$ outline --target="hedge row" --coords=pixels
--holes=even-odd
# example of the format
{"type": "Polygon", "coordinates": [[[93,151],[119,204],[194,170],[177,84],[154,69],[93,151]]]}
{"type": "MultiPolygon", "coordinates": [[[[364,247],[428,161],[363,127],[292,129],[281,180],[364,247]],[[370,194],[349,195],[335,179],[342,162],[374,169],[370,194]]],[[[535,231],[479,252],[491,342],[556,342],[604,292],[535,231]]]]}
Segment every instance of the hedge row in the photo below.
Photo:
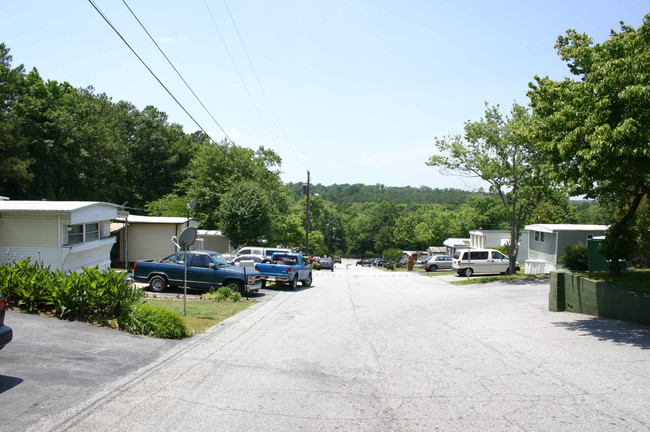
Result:
{"type": "Polygon", "coordinates": [[[90,322],[105,323],[115,320],[121,329],[131,333],[166,338],[181,338],[186,336],[187,331],[181,317],[170,317],[167,311],[159,312],[152,311],[140,303],[143,296],[142,290],[130,286],[124,278],[124,274],[109,270],[100,272],[97,268],[85,268],[79,273],[66,273],[46,267],[39,263],[32,263],[27,259],[0,266],[0,290],[5,296],[10,307],[15,307],[30,313],[47,313],[63,319],[85,320],[90,322]]]}

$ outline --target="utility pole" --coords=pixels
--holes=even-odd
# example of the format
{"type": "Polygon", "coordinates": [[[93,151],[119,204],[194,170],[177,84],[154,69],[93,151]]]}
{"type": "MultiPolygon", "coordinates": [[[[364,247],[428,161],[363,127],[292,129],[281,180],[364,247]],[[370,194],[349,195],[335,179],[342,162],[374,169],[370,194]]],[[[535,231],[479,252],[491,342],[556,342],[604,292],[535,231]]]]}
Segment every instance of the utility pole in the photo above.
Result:
{"type": "MultiPolygon", "coordinates": [[[[306,233],[305,254],[309,256],[309,241],[310,219],[310,173],[311,172],[307,171],[306,200],[306,233]]],[[[303,186],[303,193],[305,192],[305,188],[303,186]]]]}

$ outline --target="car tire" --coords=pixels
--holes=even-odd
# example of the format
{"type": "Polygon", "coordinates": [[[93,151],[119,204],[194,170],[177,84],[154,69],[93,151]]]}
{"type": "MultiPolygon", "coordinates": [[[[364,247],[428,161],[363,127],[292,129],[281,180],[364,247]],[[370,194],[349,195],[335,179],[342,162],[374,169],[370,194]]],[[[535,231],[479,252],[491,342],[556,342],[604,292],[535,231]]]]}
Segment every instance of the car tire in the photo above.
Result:
{"type": "Polygon", "coordinates": [[[236,293],[243,293],[243,289],[244,287],[242,281],[232,280],[227,282],[226,286],[236,293]]]}
{"type": "Polygon", "coordinates": [[[433,264],[435,265],[431,265],[427,267],[427,272],[436,272],[437,270],[437,265],[433,264]]]}
{"type": "Polygon", "coordinates": [[[465,269],[464,274],[466,277],[470,277],[472,276],[474,272],[472,268],[470,267],[469,267],[465,269]]]}
{"type": "Polygon", "coordinates": [[[155,275],[150,278],[149,283],[149,287],[151,291],[156,292],[164,292],[167,287],[167,281],[165,277],[161,275],[155,275]]]}
{"type": "Polygon", "coordinates": [[[331,269],[332,273],[334,271],[334,267],[332,267],[331,269]]]}
{"type": "Polygon", "coordinates": [[[296,275],[292,280],[290,283],[290,288],[291,290],[295,290],[297,289],[298,281],[298,276],[296,275]]]}
{"type": "Polygon", "coordinates": [[[312,282],[312,276],[313,275],[309,274],[308,278],[302,281],[301,280],[302,286],[307,287],[311,286],[312,282]]]}
{"type": "Polygon", "coordinates": [[[262,280],[261,283],[261,288],[264,289],[266,288],[267,282],[266,280],[262,280]]]}

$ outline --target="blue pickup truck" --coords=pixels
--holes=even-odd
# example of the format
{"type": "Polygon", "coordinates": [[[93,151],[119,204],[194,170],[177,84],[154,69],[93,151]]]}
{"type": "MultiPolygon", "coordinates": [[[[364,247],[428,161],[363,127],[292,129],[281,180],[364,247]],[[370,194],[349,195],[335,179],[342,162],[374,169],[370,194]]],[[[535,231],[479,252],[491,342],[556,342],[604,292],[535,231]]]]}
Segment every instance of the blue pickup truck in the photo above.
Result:
{"type": "Polygon", "coordinates": [[[265,287],[268,281],[278,284],[288,283],[292,290],[295,290],[299,281],[305,286],[310,286],[312,282],[312,268],[310,264],[303,261],[302,255],[294,253],[274,253],[271,258],[272,263],[259,263],[255,265],[255,269],[261,273],[262,287],[265,287]]]}
{"type": "MultiPolygon", "coordinates": [[[[223,286],[227,286],[236,292],[257,292],[261,287],[260,272],[253,269],[231,266],[217,251],[188,251],[187,256],[188,263],[187,270],[187,288],[206,290],[223,286]]],[[[183,287],[185,275],[185,254],[180,251],[158,261],[139,261],[134,264],[133,281],[148,283],[151,290],[155,292],[162,292],[168,287],[183,287]]]]}

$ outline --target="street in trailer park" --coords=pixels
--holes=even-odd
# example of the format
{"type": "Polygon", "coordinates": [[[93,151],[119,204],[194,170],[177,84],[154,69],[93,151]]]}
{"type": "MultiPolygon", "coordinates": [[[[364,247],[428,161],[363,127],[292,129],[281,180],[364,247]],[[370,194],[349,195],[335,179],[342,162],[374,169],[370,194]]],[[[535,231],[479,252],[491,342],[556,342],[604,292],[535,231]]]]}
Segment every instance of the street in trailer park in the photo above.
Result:
{"type": "Polygon", "coordinates": [[[258,294],[254,306],[197,336],[179,341],[144,338],[76,322],[9,312],[5,322],[14,329],[14,340],[0,351],[0,431],[296,431],[434,431],[650,431],[650,327],[597,317],[548,310],[549,279],[545,277],[455,286],[448,281],[465,280],[455,275],[433,276],[358,266],[346,259],[332,271],[314,271],[313,285],[292,291],[271,286],[258,294]]]}

